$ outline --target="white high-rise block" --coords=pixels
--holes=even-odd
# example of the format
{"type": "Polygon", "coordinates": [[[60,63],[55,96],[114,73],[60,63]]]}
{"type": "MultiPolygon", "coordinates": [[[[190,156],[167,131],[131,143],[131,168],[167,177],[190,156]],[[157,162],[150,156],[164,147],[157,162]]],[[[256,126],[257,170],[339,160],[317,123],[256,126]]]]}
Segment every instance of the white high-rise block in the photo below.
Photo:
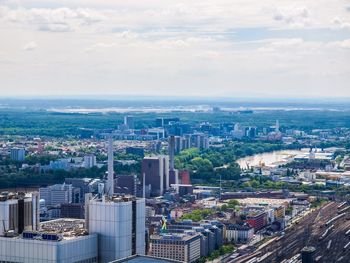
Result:
{"type": "Polygon", "coordinates": [[[112,201],[107,198],[103,201],[99,200],[91,200],[88,209],[88,218],[89,232],[91,233],[98,234],[99,262],[108,262],[130,256],[136,254],[145,254],[145,198],[137,199],[134,197],[126,200],[120,197],[114,197],[112,201]]]}

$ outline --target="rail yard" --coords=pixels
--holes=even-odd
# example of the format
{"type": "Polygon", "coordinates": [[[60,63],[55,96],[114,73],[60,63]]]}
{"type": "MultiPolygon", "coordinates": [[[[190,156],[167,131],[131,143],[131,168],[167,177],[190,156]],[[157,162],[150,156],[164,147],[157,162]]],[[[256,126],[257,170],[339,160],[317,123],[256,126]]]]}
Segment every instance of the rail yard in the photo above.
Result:
{"type": "Polygon", "coordinates": [[[305,247],[315,247],[314,257],[315,262],[331,263],[333,262],[346,263],[350,262],[350,205],[345,202],[340,204],[335,202],[330,202],[319,208],[311,211],[301,219],[285,230],[285,235],[273,238],[253,251],[254,253],[243,255],[229,262],[236,263],[297,263],[301,262],[301,250],[305,247]]]}

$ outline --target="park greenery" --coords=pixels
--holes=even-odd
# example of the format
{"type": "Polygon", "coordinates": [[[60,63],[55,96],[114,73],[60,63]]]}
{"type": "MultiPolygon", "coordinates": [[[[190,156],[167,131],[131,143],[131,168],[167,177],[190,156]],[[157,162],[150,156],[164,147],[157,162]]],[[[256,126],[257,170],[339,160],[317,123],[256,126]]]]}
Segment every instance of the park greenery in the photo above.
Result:
{"type": "Polygon", "coordinates": [[[222,180],[236,180],[240,179],[241,169],[236,162],[236,160],[243,157],[261,153],[285,149],[287,148],[292,149],[301,148],[301,145],[297,144],[286,146],[280,143],[252,142],[247,142],[227,141],[223,143],[222,147],[212,147],[208,149],[200,150],[196,148],[193,148],[185,150],[175,157],[175,166],[179,169],[186,169],[192,172],[191,178],[195,180],[198,179],[206,182],[207,183],[214,183],[218,181],[221,175],[222,180]]]}
{"type": "Polygon", "coordinates": [[[184,214],[181,218],[181,220],[189,219],[193,221],[198,222],[202,220],[207,218],[208,217],[213,214],[213,210],[207,209],[197,209],[195,210],[194,210],[189,213],[184,214]]]}
{"type": "Polygon", "coordinates": [[[209,256],[200,258],[197,262],[199,263],[203,263],[213,261],[221,256],[229,254],[234,252],[235,251],[235,247],[231,244],[227,244],[229,245],[224,245],[222,246],[218,249],[212,252],[209,256]]]}

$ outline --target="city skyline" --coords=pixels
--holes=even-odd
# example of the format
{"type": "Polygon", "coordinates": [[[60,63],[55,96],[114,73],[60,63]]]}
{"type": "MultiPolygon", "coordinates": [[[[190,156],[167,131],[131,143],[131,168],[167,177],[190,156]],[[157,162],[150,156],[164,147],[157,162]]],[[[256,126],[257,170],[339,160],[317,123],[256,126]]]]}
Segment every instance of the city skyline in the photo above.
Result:
{"type": "Polygon", "coordinates": [[[347,86],[350,79],[348,63],[350,43],[350,7],[348,1],[338,0],[329,5],[328,1],[263,1],[191,1],[180,3],[169,1],[130,1],[126,3],[103,1],[6,1],[0,1],[0,32],[3,37],[0,46],[0,90],[3,96],[15,97],[20,96],[120,96],[239,97],[272,98],[350,97],[350,91],[347,86]]]}

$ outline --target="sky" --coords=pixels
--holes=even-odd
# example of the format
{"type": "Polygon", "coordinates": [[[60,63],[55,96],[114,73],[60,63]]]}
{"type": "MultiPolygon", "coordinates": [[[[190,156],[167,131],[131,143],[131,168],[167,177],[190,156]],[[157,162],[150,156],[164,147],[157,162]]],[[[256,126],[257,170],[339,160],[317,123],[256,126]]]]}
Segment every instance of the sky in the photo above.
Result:
{"type": "Polygon", "coordinates": [[[219,97],[228,98],[232,97],[273,98],[350,97],[350,0],[344,0],[188,0],[184,1],[154,0],[30,0],[26,1],[0,0],[0,96],[134,96],[219,97]]]}

